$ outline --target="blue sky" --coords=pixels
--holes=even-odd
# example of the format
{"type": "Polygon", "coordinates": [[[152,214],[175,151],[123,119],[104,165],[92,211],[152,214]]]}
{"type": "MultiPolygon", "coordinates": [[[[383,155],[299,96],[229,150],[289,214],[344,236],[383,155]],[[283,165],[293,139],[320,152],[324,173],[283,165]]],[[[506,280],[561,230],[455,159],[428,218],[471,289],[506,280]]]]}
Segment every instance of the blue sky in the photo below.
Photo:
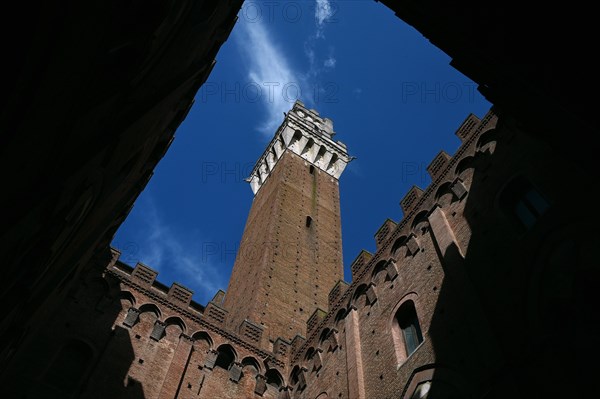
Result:
{"type": "Polygon", "coordinates": [[[345,280],[350,281],[349,265],[362,248],[375,251],[374,234],[387,217],[398,222],[403,217],[399,202],[413,184],[425,188],[430,181],[425,168],[441,149],[453,154],[460,144],[454,133],[469,112],[481,116],[491,107],[477,91],[474,83],[449,65],[450,59],[383,5],[372,0],[336,1],[330,0],[274,1],[246,1],[230,37],[218,53],[216,66],[205,84],[198,93],[193,108],[178,130],[171,148],[156,169],[153,177],[111,244],[122,251],[121,260],[132,265],[140,261],[159,271],[159,280],[167,285],[178,281],[194,291],[194,300],[205,305],[218,289],[226,289],[253,195],[246,178],[294,101],[299,99],[333,121],[337,139],[347,144],[350,154],[357,157],[341,175],[340,183],[345,280]]]}

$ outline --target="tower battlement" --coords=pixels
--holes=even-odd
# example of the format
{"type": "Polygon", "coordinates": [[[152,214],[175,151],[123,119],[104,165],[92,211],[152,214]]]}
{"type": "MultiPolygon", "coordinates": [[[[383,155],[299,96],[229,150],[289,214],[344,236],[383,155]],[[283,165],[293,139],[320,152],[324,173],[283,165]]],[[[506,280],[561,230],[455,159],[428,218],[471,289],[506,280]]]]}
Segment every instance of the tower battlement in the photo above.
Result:
{"type": "Polygon", "coordinates": [[[347,165],[352,159],[347,152],[346,145],[340,141],[332,140],[335,134],[331,119],[321,117],[316,111],[305,108],[302,102],[297,101],[288,113],[271,141],[255,165],[248,179],[255,195],[261,188],[286,150],[290,151],[336,179],[340,177],[347,165]]]}

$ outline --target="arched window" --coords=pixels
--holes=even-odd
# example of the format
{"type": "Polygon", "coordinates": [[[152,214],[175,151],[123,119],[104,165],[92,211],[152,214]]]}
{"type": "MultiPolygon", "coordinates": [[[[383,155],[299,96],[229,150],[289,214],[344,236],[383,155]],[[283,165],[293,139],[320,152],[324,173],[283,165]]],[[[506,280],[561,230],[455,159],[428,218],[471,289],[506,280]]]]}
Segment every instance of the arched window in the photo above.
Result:
{"type": "Polygon", "coordinates": [[[491,129],[479,135],[480,137],[477,142],[476,147],[478,151],[485,152],[492,154],[494,153],[498,139],[499,134],[496,129],[491,129]]]}
{"type": "Polygon", "coordinates": [[[306,383],[304,375],[302,370],[297,364],[293,369],[290,375],[290,382],[292,387],[295,387],[295,390],[299,392],[303,391],[306,386],[306,383]]]}
{"type": "Polygon", "coordinates": [[[155,305],[151,303],[147,303],[149,304],[144,304],[140,306],[139,310],[140,314],[147,313],[149,313],[155,317],[153,318],[159,319],[161,316],[161,312],[159,308],[155,305]]]}
{"type": "Polygon", "coordinates": [[[266,384],[275,388],[278,389],[283,385],[283,379],[280,373],[275,369],[270,369],[265,373],[266,383],[266,384]]]}
{"type": "Polygon", "coordinates": [[[205,350],[211,349],[213,345],[213,341],[212,339],[208,333],[204,331],[200,331],[193,334],[192,337],[195,341],[194,342],[194,347],[201,347],[205,350]]]}
{"type": "Polygon", "coordinates": [[[397,258],[401,256],[406,256],[406,248],[407,236],[401,236],[401,237],[397,239],[394,243],[391,251],[391,255],[397,258]],[[405,251],[400,252],[400,251],[403,247],[405,251]]]}
{"type": "Polygon", "coordinates": [[[354,304],[357,308],[361,308],[367,305],[366,293],[368,289],[368,287],[366,284],[362,284],[356,288],[353,295],[351,300],[351,304],[354,304]]]}
{"type": "Polygon", "coordinates": [[[523,227],[528,229],[532,227],[537,221],[549,208],[550,204],[538,190],[525,178],[519,177],[510,182],[501,193],[500,198],[500,205],[503,211],[512,219],[523,227]]]}
{"type": "Polygon", "coordinates": [[[220,346],[217,350],[218,351],[218,355],[215,363],[215,367],[220,367],[226,370],[228,370],[233,362],[234,362],[236,357],[233,348],[229,345],[225,344],[220,346]]]}
{"type": "Polygon", "coordinates": [[[71,340],[64,345],[45,374],[44,379],[48,384],[53,386],[66,394],[73,394],[81,384],[81,381],[86,373],[93,357],[93,352],[89,345],[79,340],[71,340]]]}
{"type": "Polygon", "coordinates": [[[402,304],[398,310],[395,319],[401,331],[406,351],[406,357],[410,356],[423,341],[422,333],[416,312],[414,302],[409,300],[402,304]]]}
{"type": "Polygon", "coordinates": [[[243,373],[243,375],[251,375],[254,377],[259,374],[261,369],[259,363],[255,358],[251,357],[245,357],[241,362],[243,373]]]}
{"type": "Polygon", "coordinates": [[[387,279],[387,272],[386,268],[388,260],[383,260],[379,262],[378,262],[375,267],[372,273],[371,280],[373,282],[377,285],[377,284],[382,283],[387,279]]]}
{"type": "Polygon", "coordinates": [[[329,328],[325,328],[320,334],[319,343],[320,346],[325,346],[330,334],[331,334],[331,330],[329,328]]]}
{"type": "Polygon", "coordinates": [[[167,327],[170,326],[177,326],[181,330],[181,334],[186,332],[186,326],[184,322],[181,318],[174,316],[167,318],[164,323],[167,327]]]}

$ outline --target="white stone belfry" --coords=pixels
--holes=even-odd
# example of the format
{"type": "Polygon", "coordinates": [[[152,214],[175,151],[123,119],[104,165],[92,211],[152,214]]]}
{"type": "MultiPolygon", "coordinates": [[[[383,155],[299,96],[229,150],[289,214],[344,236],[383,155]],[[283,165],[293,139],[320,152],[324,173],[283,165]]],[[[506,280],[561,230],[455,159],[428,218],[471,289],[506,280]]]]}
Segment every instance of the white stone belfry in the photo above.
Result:
{"type": "Polygon", "coordinates": [[[275,135],[255,165],[250,176],[245,180],[249,181],[254,194],[258,192],[280,159],[286,151],[291,151],[312,164],[317,168],[336,179],[340,177],[346,166],[353,158],[347,155],[346,145],[339,141],[335,141],[331,138],[335,135],[332,120],[320,117],[316,110],[307,110],[302,102],[296,101],[293,107],[286,115],[285,119],[278,129],[275,135]]]}

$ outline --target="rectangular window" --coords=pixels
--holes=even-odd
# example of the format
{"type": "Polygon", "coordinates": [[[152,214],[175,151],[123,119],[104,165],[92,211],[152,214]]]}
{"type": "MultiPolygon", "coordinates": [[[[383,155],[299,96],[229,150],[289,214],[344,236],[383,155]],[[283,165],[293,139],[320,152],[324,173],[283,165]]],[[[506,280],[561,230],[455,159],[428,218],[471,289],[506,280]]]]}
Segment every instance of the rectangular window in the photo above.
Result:
{"type": "Polygon", "coordinates": [[[535,215],[523,201],[519,201],[515,206],[514,212],[517,217],[520,221],[525,227],[530,228],[534,225],[537,219],[536,215],[535,215]]]}
{"type": "Polygon", "coordinates": [[[521,177],[512,181],[503,191],[501,195],[501,206],[506,213],[527,229],[531,229],[540,217],[549,210],[550,204],[542,194],[528,181],[525,178],[521,177]]]}
{"type": "Polygon", "coordinates": [[[537,215],[541,215],[545,213],[550,207],[548,202],[542,196],[539,192],[534,189],[530,189],[525,196],[525,200],[529,205],[531,209],[535,211],[537,215]]]}

